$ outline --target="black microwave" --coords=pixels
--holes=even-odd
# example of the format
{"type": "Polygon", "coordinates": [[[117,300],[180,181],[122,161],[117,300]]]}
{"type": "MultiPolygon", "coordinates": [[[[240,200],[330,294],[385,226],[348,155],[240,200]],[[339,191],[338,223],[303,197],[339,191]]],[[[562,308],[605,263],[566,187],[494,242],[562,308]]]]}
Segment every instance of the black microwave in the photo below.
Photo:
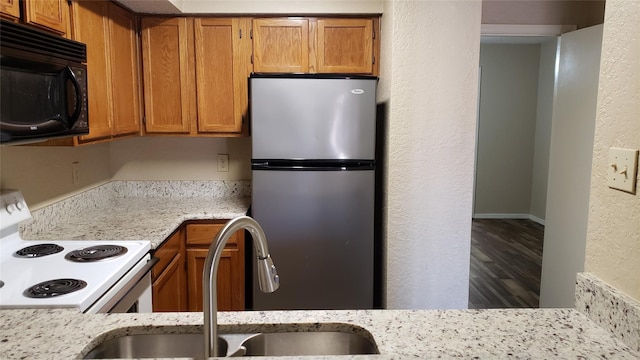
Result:
{"type": "Polygon", "coordinates": [[[47,139],[89,134],[87,88],[86,51],[85,44],[50,34],[21,24],[0,20],[0,144],[18,144],[42,141],[47,139]]]}

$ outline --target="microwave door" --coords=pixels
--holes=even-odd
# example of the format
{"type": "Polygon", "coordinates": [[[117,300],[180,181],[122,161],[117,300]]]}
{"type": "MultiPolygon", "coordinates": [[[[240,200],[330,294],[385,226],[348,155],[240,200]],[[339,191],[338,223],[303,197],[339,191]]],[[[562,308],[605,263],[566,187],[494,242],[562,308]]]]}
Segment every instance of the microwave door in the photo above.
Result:
{"type": "Polygon", "coordinates": [[[62,67],[56,72],[32,72],[9,68],[3,68],[1,79],[2,102],[0,104],[0,118],[3,134],[10,133],[12,138],[28,138],[45,134],[54,134],[63,132],[69,129],[68,121],[72,119],[68,113],[67,87],[72,87],[73,91],[73,112],[71,117],[78,116],[81,103],[78,99],[80,92],[76,81],[68,67],[62,67]],[[72,85],[67,86],[68,82],[72,85]]]}

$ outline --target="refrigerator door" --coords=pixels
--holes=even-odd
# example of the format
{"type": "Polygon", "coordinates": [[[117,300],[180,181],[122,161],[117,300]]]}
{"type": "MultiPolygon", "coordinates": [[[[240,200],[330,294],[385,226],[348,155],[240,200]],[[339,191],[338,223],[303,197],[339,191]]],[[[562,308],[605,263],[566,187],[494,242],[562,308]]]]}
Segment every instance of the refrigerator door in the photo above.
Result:
{"type": "Polygon", "coordinates": [[[282,77],[250,77],[251,122],[252,130],[252,159],[373,159],[375,154],[376,104],[376,92],[377,78],[334,78],[282,77]]]}
{"type": "Polygon", "coordinates": [[[373,308],[374,260],[374,170],[330,171],[275,171],[253,170],[253,216],[263,227],[269,246],[269,250],[281,278],[279,290],[265,295],[253,283],[253,310],[283,309],[362,309],[373,308]]]}

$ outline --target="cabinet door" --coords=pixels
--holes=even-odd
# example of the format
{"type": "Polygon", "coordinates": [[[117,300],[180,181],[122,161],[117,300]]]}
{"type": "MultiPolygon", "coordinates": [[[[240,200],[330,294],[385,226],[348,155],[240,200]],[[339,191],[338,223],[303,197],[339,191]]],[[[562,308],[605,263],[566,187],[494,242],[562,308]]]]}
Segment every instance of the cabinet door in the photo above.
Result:
{"type": "Polygon", "coordinates": [[[0,15],[5,18],[16,20],[20,18],[20,8],[18,0],[0,0],[0,15]]]}
{"type": "Polygon", "coordinates": [[[247,31],[245,28],[245,39],[242,38],[240,22],[245,19],[197,18],[194,20],[195,40],[195,52],[197,100],[198,132],[240,132],[242,128],[243,118],[246,112],[248,99],[247,78],[249,74],[248,61],[249,52],[244,49],[244,43],[249,43],[247,31]]]}
{"type": "MultiPolygon", "coordinates": [[[[217,297],[219,310],[244,310],[245,302],[244,242],[244,231],[237,231],[228,241],[220,259],[217,277],[217,297]]],[[[208,247],[224,224],[189,224],[187,228],[187,262],[189,305],[189,311],[202,311],[202,278],[204,262],[208,253],[208,247]]]]}
{"type": "Polygon", "coordinates": [[[253,19],[253,59],[255,72],[283,72],[288,73],[309,71],[309,19],[253,19]]]}
{"type": "Polygon", "coordinates": [[[73,5],[74,21],[74,36],[75,40],[85,43],[87,47],[87,53],[88,91],[89,97],[88,110],[90,130],[89,135],[78,137],[81,142],[110,137],[112,133],[112,125],[111,100],[110,81],[111,75],[109,69],[108,21],[106,17],[108,3],[101,1],[74,1],[73,5]]]}
{"type": "MultiPolygon", "coordinates": [[[[237,250],[229,249],[224,248],[220,259],[217,276],[217,307],[219,311],[240,310],[244,310],[244,296],[240,297],[236,288],[238,284],[244,285],[244,278],[238,280],[233,268],[233,263],[238,261],[238,254],[237,250]]],[[[187,256],[189,307],[189,311],[202,311],[203,300],[202,283],[203,267],[209,249],[197,248],[187,248],[187,256]]]]}
{"type": "Polygon", "coordinates": [[[25,21],[33,25],[52,31],[61,35],[66,35],[69,27],[69,6],[66,0],[25,0],[25,21]]]}
{"type": "Polygon", "coordinates": [[[190,119],[189,98],[195,98],[195,92],[191,91],[189,85],[187,23],[187,18],[142,18],[142,51],[144,76],[145,126],[147,133],[188,133],[190,129],[190,119]]]}
{"type": "Polygon", "coordinates": [[[373,73],[373,19],[321,19],[317,21],[317,49],[317,71],[320,73],[356,73],[369,74],[373,73]]]}
{"type": "Polygon", "coordinates": [[[137,40],[135,18],[133,14],[113,3],[109,3],[108,13],[109,21],[111,80],[113,118],[113,135],[137,134],[140,129],[140,106],[139,86],[137,40]]]}
{"type": "Polygon", "coordinates": [[[153,312],[170,312],[187,311],[188,306],[187,301],[187,292],[182,289],[186,289],[186,281],[184,267],[184,258],[182,254],[178,253],[166,268],[155,281],[152,286],[153,308],[153,312]]]}

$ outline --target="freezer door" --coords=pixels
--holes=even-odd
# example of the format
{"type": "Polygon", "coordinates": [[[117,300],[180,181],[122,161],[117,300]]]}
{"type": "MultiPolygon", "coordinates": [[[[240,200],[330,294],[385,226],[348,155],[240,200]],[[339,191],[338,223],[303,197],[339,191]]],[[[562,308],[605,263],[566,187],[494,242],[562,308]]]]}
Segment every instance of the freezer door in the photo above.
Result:
{"type": "Polygon", "coordinates": [[[356,79],[282,78],[250,78],[251,95],[252,158],[257,159],[374,159],[375,147],[376,107],[376,79],[356,79]]]}
{"type": "Polygon", "coordinates": [[[255,170],[253,174],[253,197],[252,202],[253,216],[263,227],[268,243],[270,253],[280,276],[280,288],[273,293],[265,294],[258,289],[255,279],[253,286],[253,310],[292,309],[373,309],[374,259],[374,170],[350,171],[267,171],[255,170]]]}

